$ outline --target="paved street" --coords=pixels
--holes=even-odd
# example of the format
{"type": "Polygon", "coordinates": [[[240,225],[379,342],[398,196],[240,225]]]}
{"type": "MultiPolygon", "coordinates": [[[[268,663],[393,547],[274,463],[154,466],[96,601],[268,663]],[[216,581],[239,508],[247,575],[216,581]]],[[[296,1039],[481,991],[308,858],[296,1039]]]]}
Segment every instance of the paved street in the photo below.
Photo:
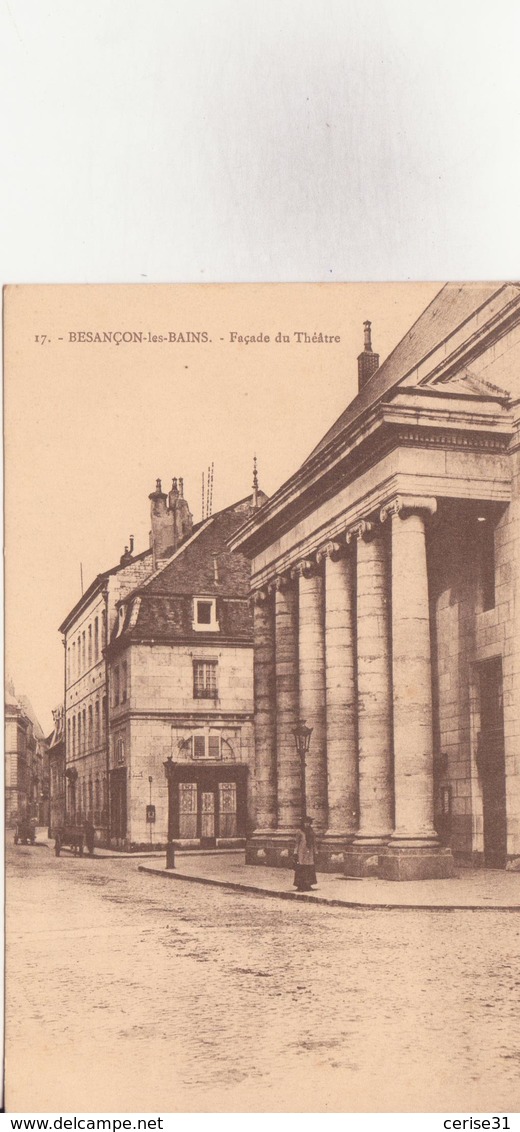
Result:
{"type": "Polygon", "coordinates": [[[518,1110],[520,1098],[520,921],[515,913],[331,908],[161,879],[138,872],[133,860],[55,858],[46,848],[8,845],[7,1106],[11,1111],[497,1111],[518,1110]]]}

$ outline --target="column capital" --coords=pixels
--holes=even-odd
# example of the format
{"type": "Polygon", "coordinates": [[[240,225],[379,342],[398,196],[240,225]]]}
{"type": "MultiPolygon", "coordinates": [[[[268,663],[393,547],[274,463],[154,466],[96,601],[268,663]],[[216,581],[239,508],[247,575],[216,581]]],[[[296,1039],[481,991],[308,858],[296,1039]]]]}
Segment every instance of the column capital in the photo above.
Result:
{"type": "Polygon", "coordinates": [[[252,591],[249,598],[251,606],[259,606],[263,604],[267,601],[268,597],[268,588],[269,587],[265,586],[252,591]]]}
{"type": "Polygon", "coordinates": [[[417,512],[421,512],[427,515],[433,516],[437,510],[437,501],[434,497],[412,496],[402,495],[398,494],[390,499],[380,510],[380,518],[381,522],[385,522],[388,517],[396,515],[405,518],[412,513],[417,512]]]}
{"type": "Polygon", "coordinates": [[[316,554],[316,559],[317,563],[320,563],[327,558],[333,561],[336,561],[343,557],[346,552],[346,546],[335,541],[329,541],[319,548],[316,554]]]}
{"type": "Polygon", "coordinates": [[[294,579],[301,577],[309,578],[317,574],[318,571],[316,562],[311,559],[303,559],[296,563],[291,570],[291,578],[294,579]]]}
{"type": "Polygon", "coordinates": [[[289,572],[285,572],[278,575],[269,582],[267,587],[268,593],[279,592],[284,592],[291,586],[291,578],[289,572]]]}
{"type": "Polygon", "coordinates": [[[376,536],[376,525],[369,521],[363,519],[346,530],[346,541],[349,545],[353,539],[362,539],[367,542],[376,536]]]}

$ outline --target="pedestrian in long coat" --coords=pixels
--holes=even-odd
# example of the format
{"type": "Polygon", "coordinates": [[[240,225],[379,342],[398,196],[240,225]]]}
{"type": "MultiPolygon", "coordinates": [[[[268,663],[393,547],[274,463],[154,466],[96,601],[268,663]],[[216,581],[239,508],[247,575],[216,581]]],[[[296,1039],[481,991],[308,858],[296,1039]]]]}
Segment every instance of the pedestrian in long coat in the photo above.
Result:
{"type": "Polygon", "coordinates": [[[306,816],[298,833],[295,851],[295,868],[294,885],[299,892],[311,891],[313,886],[317,884],[317,880],[315,868],[316,849],[314,832],[312,826],[312,818],[306,816]]]}

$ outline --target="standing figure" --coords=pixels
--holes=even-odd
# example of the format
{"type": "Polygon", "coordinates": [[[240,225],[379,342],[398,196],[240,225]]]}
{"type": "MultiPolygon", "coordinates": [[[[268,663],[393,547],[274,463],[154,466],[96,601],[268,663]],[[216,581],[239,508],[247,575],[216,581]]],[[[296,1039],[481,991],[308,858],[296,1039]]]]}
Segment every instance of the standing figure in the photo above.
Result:
{"type": "Polygon", "coordinates": [[[87,850],[90,856],[94,856],[95,828],[91,821],[87,819],[84,823],[84,831],[87,850]]]}
{"type": "Polygon", "coordinates": [[[298,834],[295,852],[296,861],[295,868],[294,885],[299,892],[311,891],[313,886],[317,884],[317,880],[315,868],[315,858],[316,854],[315,837],[312,825],[312,818],[305,816],[298,834]]]}

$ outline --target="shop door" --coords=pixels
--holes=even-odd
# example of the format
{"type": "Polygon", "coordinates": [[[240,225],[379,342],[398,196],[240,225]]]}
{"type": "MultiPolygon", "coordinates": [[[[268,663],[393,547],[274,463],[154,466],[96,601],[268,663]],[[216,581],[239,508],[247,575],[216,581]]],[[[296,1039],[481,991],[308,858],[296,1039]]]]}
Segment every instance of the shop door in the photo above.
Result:
{"type": "Polygon", "coordinates": [[[174,822],[174,828],[179,831],[175,835],[185,839],[199,839],[202,847],[209,848],[216,846],[217,838],[235,838],[240,835],[237,795],[237,783],[233,781],[217,781],[213,776],[213,781],[189,782],[178,783],[177,803],[178,807],[178,817],[174,822]]]}
{"type": "Polygon", "coordinates": [[[501,868],[506,864],[507,847],[506,792],[502,687],[502,671],[500,658],[495,658],[480,665],[480,692],[481,726],[478,754],[478,766],[481,780],[483,808],[484,862],[489,867],[501,868]]]}
{"type": "Polygon", "coordinates": [[[201,841],[201,845],[205,847],[212,847],[216,845],[216,796],[214,790],[207,790],[201,789],[201,830],[200,835],[201,841]]]}

